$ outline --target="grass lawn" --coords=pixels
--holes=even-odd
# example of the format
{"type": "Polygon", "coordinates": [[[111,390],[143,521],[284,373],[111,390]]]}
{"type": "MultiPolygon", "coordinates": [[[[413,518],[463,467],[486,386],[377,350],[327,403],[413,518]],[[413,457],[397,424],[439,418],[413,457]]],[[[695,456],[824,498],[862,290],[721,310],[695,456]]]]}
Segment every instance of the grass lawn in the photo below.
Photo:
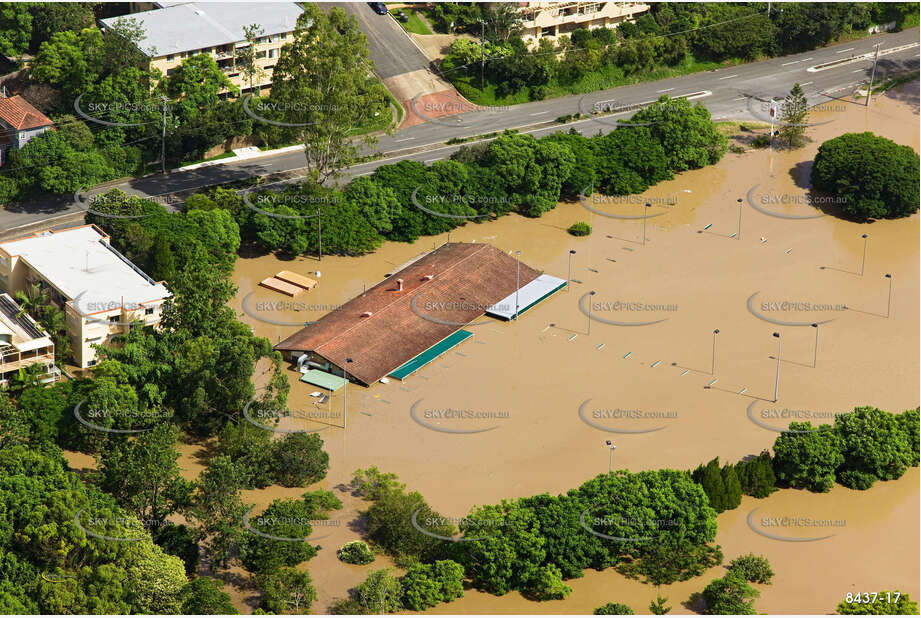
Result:
{"type": "MultiPolygon", "coordinates": [[[[420,35],[430,35],[434,33],[431,30],[427,25],[420,17],[419,13],[416,9],[404,8],[403,11],[408,17],[408,21],[404,23],[397,19],[397,22],[408,32],[420,35]]],[[[393,19],[396,19],[395,14],[393,19]]]]}

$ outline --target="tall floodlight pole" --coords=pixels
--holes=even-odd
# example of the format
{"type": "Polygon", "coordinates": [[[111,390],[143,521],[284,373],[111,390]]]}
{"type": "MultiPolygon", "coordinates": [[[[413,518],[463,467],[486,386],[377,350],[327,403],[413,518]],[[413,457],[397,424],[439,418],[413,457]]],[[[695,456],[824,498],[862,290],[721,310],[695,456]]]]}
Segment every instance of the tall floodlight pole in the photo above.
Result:
{"type": "Polygon", "coordinates": [[[161,146],[161,173],[165,174],[165,144],[166,130],[167,108],[167,99],[164,95],[162,98],[162,123],[161,146]]]}
{"type": "Polygon", "coordinates": [[[860,276],[863,276],[866,257],[868,237],[868,234],[863,234],[862,237],[864,240],[863,254],[860,271],[860,276]]]}
{"type": "Polygon", "coordinates": [[[595,294],[594,290],[589,292],[590,299],[589,300],[588,323],[587,333],[590,337],[590,332],[592,320],[591,314],[592,312],[592,298],[595,294]]]}
{"type": "Polygon", "coordinates": [[[353,359],[347,356],[346,361],[346,367],[344,370],[346,383],[344,385],[344,401],[343,424],[343,429],[346,429],[347,417],[347,390],[349,379],[349,374],[347,369],[348,365],[352,363],[353,359]]]}
{"type": "Polygon", "coordinates": [[[616,445],[613,444],[611,440],[606,440],[606,445],[609,449],[609,474],[613,474],[613,458],[614,450],[616,449],[616,445]]]}
{"type": "Polygon", "coordinates": [[[819,323],[812,323],[811,325],[815,330],[815,338],[814,353],[813,368],[815,368],[817,363],[817,355],[818,335],[818,331],[819,323]]]}
{"type": "Polygon", "coordinates": [[[521,252],[519,249],[516,253],[516,282],[515,305],[515,318],[516,324],[518,320],[519,302],[520,272],[520,256],[521,252]]]}
{"type": "Polygon", "coordinates": [[[773,401],[776,403],[778,400],[779,385],[780,367],[782,348],[782,341],[780,333],[774,331],[773,336],[778,339],[778,346],[777,361],[775,382],[774,397],[773,401]]]}
{"type": "Polygon", "coordinates": [[[866,106],[869,107],[872,93],[872,89],[875,76],[880,48],[881,43],[877,43],[875,46],[876,51],[874,59],[874,63],[873,68],[871,72],[871,77],[869,86],[867,94],[867,99],[866,106]]]}
{"type": "Polygon", "coordinates": [[[646,241],[646,225],[648,209],[649,209],[651,205],[648,201],[644,206],[643,229],[643,244],[645,247],[646,241]]]}
{"type": "Polygon", "coordinates": [[[741,228],[743,199],[739,198],[737,199],[739,210],[738,225],[736,238],[739,240],[741,239],[741,228]]]}
{"type": "Polygon", "coordinates": [[[711,375],[713,375],[715,370],[715,359],[716,341],[717,337],[716,336],[720,333],[719,329],[715,329],[713,332],[712,353],[711,360],[711,375]]]}
{"type": "Polygon", "coordinates": [[[887,311],[886,318],[890,317],[891,302],[892,282],[892,275],[888,273],[884,275],[886,279],[887,278],[889,282],[888,298],[887,303],[887,311]]]}
{"type": "Polygon", "coordinates": [[[318,206],[317,210],[318,228],[318,261],[322,261],[322,239],[321,220],[320,209],[318,206]]]}
{"type": "Polygon", "coordinates": [[[481,25],[481,91],[485,90],[484,89],[485,58],[485,20],[479,20],[481,25]]]}
{"type": "Polygon", "coordinates": [[[567,289],[569,293],[571,278],[571,266],[572,256],[577,252],[574,250],[569,250],[568,265],[567,289]]]}

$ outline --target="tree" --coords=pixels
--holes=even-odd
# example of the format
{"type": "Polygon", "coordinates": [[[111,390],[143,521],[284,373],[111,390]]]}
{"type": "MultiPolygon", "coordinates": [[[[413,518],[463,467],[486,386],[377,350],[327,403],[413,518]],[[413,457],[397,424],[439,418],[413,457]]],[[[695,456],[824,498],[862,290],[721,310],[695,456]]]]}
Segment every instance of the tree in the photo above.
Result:
{"type": "Polygon", "coordinates": [[[665,94],[657,102],[646,107],[635,114],[630,120],[630,124],[643,124],[664,149],[668,163],[666,168],[672,172],[679,172],[691,169],[696,169],[718,162],[728,149],[727,138],[718,131],[712,121],[709,110],[700,103],[693,105],[686,98],[671,99],[665,94]]]}
{"type": "Polygon", "coordinates": [[[318,597],[308,572],[302,572],[293,567],[285,567],[270,573],[262,574],[256,578],[257,584],[263,591],[260,607],[268,612],[302,614],[309,613],[310,606],[318,597]]]}
{"type": "Polygon", "coordinates": [[[706,604],[705,613],[709,615],[750,615],[755,613],[753,601],[761,595],[757,590],[752,587],[741,577],[732,572],[720,579],[712,580],[703,591],[702,596],[706,604]]]}
{"type": "Polygon", "coordinates": [[[758,498],[764,498],[777,490],[775,477],[772,465],[771,456],[768,451],[764,451],[757,457],[736,463],[736,473],[741,485],[742,493],[758,498]]]}
{"type": "Polygon", "coordinates": [[[735,573],[747,581],[762,584],[770,584],[774,574],[767,559],[768,558],[750,553],[739,557],[731,561],[728,568],[730,573],[735,573]]]}
{"type": "Polygon", "coordinates": [[[325,477],[329,466],[329,456],[323,449],[323,440],[315,433],[289,433],[281,440],[275,443],[272,449],[272,455],[274,472],[273,477],[280,484],[287,487],[297,487],[317,482],[325,477]]]}
{"type": "Polygon", "coordinates": [[[668,599],[657,594],[656,600],[650,602],[649,609],[652,615],[667,615],[672,608],[669,606],[665,606],[668,599]]]}
{"type": "Polygon", "coordinates": [[[30,47],[31,51],[37,51],[42,43],[50,39],[55,33],[68,31],[79,32],[94,25],[95,20],[93,9],[99,3],[89,2],[74,2],[72,3],[34,3],[32,7],[33,18],[30,47]]]}
{"type": "Polygon", "coordinates": [[[917,189],[919,182],[919,155],[910,147],[897,144],[889,139],[865,132],[861,133],[848,133],[824,142],[819,148],[811,171],[811,181],[813,189],[833,195],[844,213],[860,221],[871,219],[906,217],[919,210],[919,197],[917,189]]]}
{"type": "Polygon", "coordinates": [[[224,581],[205,576],[198,577],[184,586],[182,593],[183,599],[181,613],[191,615],[240,614],[232,604],[230,595],[223,591],[224,581]]]}
{"type": "Polygon", "coordinates": [[[177,436],[176,429],[162,422],[149,431],[142,432],[134,441],[113,445],[97,457],[100,487],[114,497],[119,504],[142,520],[151,520],[158,526],[166,525],[166,517],[187,505],[192,485],[181,477],[178,461],[180,454],[175,447],[177,436]]]}
{"type": "Polygon", "coordinates": [[[294,33],[294,41],[283,47],[280,58],[273,71],[272,91],[270,97],[275,109],[286,111],[277,121],[297,124],[305,147],[306,166],[310,177],[321,184],[358,158],[358,144],[374,145],[375,139],[367,137],[357,140],[352,132],[365,119],[389,112],[388,99],[381,83],[372,77],[373,63],[369,56],[366,37],[359,29],[357,20],[338,7],[325,11],[309,3],[299,18],[294,33]]]}
{"type": "Polygon", "coordinates": [[[61,88],[64,96],[69,99],[86,91],[90,84],[99,80],[99,72],[103,62],[103,41],[101,32],[95,28],[88,28],[77,32],[68,30],[54,32],[49,39],[41,43],[35,56],[29,65],[29,76],[37,82],[61,88]]]}
{"type": "Polygon", "coordinates": [[[563,600],[572,592],[571,588],[563,583],[561,571],[555,565],[549,564],[534,570],[523,584],[522,591],[525,596],[538,601],[551,600],[563,600]]]}
{"type": "Polygon", "coordinates": [[[403,608],[401,601],[403,589],[398,579],[391,574],[389,568],[370,572],[367,578],[356,588],[355,598],[363,609],[370,613],[383,614],[397,612],[403,608]]]}
{"type": "Polygon", "coordinates": [[[708,569],[721,563],[724,558],[719,546],[715,548],[705,544],[695,544],[686,539],[675,540],[667,537],[664,542],[648,543],[646,547],[635,552],[636,556],[627,559],[617,564],[617,570],[627,577],[638,579],[642,577],[644,582],[656,586],[666,585],[678,581],[684,581],[701,575],[708,569]]]}
{"type": "Polygon", "coordinates": [[[779,132],[779,141],[788,148],[796,148],[802,146],[805,142],[806,123],[808,118],[808,103],[804,93],[799,83],[795,83],[789,94],[785,99],[781,107],[781,114],[779,132]]]}
{"type": "Polygon", "coordinates": [[[32,12],[33,10],[32,3],[4,3],[0,8],[0,53],[6,56],[16,58],[27,50],[32,36],[33,18],[32,12]]]}
{"type": "Polygon", "coordinates": [[[853,601],[842,601],[837,608],[837,613],[843,615],[917,615],[919,610],[918,603],[911,600],[910,595],[898,592],[885,590],[878,593],[873,593],[865,602],[859,593],[853,601]]]}
{"type": "Polygon", "coordinates": [[[243,421],[228,423],[220,432],[217,450],[217,454],[227,456],[237,464],[244,466],[247,472],[248,489],[266,487],[272,484],[275,478],[271,433],[248,422],[243,421]]]}
{"type": "Polygon", "coordinates": [[[235,62],[237,67],[249,83],[249,89],[251,93],[254,91],[255,84],[254,83],[257,78],[261,78],[264,74],[263,70],[256,62],[256,50],[255,52],[256,41],[264,32],[262,27],[257,24],[251,24],[243,27],[244,39],[249,44],[236,50],[235,62]]]}
{"type": "Polygon", "coordinates": [[[203,547],[204,553],[214,567],[226,567],[243,534],[243,517],[249,508],[240,498],[240,489],[246,485],[245,470],[225,456],[216,456],[202,472],[196,484],[188,514],[197,523],[197,536],[203,547]]]}
{"type": "Polygon", "coordinates": [[[418,563],[412,565],[404,576],[400,580],[403,587],[402,603],[405,608],[417,611],[422,611],[435,606],[441,601],[441,585],[432,577],[432,566],[427,564],[418,563]]]}
{"type": "Polygon", "coordinates": [[[608,603],[593,610],[593,615],[633,615],[634,613],[630,607],[624,604],[611,602],[613,603],[608,603]]]}
{"type": "Polygon", "coordinates": [[[695,482],[699,483],[706,493],[711,506],[719,513],[729,508],[727,492],[723,475],[721,472],[718,458],[714,458],[705,466],[701,465],[692,473],[692,477],[695,482]]]}
{"type": "Polygon", "coordinates": [[[182,118],[189,118],[197,116],[204,110],[210,110],[218,106],[221,93],[226,91],[232,96],[239,94],[239,90],[219,67],[212,56],[204,54],[197,54],[184,59],[166,79],[166,92],[169,97],[178,100],[182,118]]]}
{"type": "Polygon", "coordinates": [[[789,425],[790,432],[784,432],[775,441],[773,462],[775,475],[780,482],[795,488],[805,488],[817,492],[828,492],[834,484],[835,472],[844,461],[844,457],[841,452],[841,439],[834,433],[830,425],[821,425],[814,429],[809,421],[801,423],[795,421],[789,425]]]}
{"type": "Polygon", "coordinates": [[[358,540],[347,543],[337,550],[337,557],[342,561],[351,564],[363,565],[368,564],[374,561],[375,555],[365,542],[358,540]]]}
{"type": "Polygon", "coordinates": [[[725,510],[731,510],[736,508],[741,504],[742,490],[740,482],[736,473],[735,466],[731,464],[725,464],[721,470],[723,485],[725,492],[723,500],[725,510]]]}
{"type": "Polygon", "coordinates": [[[841,438],[841,449],[844,460],[837,473],[838,480],[844,485],[854,489],[868,489],[876,479],[889,480],[900,478],[915,460],[914,451],[915,445],[910,434],[905,431],[897,416],[877,408],[866,406],[856,408],[852,412],[836,417],[834,427],[835,434],[841,438]]]}
{"type": "Polygon", "coordinates": [[[277,499],[260,515],[253,514],[249,518],[249,524],[240,544],[240,555],[243,566],[248,570],[255,573],[272,573],[284,566],[293,567],[313,557],[317,549],[306,540],[312,535],[311,519],[319,519],[320,513],[315,513],[308,502],[288,499],[284,500],[277,499]],[[269,535],[276,538],[268,538],[262,535],[269,535]]]}

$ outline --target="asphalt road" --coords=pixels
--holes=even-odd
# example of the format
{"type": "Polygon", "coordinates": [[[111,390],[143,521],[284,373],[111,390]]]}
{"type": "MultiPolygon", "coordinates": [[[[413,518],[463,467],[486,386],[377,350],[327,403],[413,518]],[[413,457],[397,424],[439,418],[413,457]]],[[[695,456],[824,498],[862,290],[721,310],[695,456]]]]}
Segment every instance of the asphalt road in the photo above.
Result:
{"type": "Polygon", "coordinates": [[[361,30],[367,37],[370,57],[375,62],[375,72],[382,80],[395,76],[429,67],[429,60],[416,46],[396,21],[388,15],[378,15],[365,2],[331,2],[321,4],[325,11],[330,7],[340,7],[357,18],[361,30]]]}
{"type": "MultiPolygon", "coordinates": [[[[404,159],[428,162],[449,157],[460,145],[445,146],[443,142],[453,137],[470,137],[511,128],[524,128],[524,132],[539,136],[562,130],[574,129],[587,134],[611,130],[616,119],[625,120],[640,106],[665,94],[673,97],[693,93],[704,93],[693,100],[705,104],[715,119],[768,120],[766,101],[771,97],[782,99],[796,82],[802,84],[811,105],[832,102],[839,96],[850,94],[856,86],[869,80],[872,61],[859,61],[816,72],[806,71],[811,66],[872,51],[875,43],[882,42],[882,50],[918,43],[919,28],[881,35],[799,54],[703,73],[606,90],[582,96],[571,96],[520,105],[505,109],[489,109],[436,119],[381,137],[374,151],[387,154],[381,159],[349,168],[341,180],[372,173],[378,166],[404,159]],[[563,115],[591,111],[596,103],[628,111],[612,116],[594,117],[562,125],[556,124],[538,128],[527,128],[563,115]]],[[[127,193],[154,196],[304,167],[302,152],[289,152],[234,163],[230,162],[194,170],[136,179],[116,186],[127,193]]],[[[58,196],[34,203],[12,206],[0,212],[0,230],[6,230],[79,209],[70,196],[58,196]]],[[[918,69],[920,47],[880,56],[876,76],[877,83],[891,73],[918,69]]]]}

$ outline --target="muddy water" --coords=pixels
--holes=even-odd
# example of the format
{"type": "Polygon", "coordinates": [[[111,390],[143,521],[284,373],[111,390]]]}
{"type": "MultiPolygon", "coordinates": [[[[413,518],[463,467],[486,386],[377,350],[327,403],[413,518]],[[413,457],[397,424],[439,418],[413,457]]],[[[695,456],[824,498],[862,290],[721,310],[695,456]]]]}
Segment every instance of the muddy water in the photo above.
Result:
{"type": "MultiPolygon", "coordinates": [[[[815,113],[813,121],[833,120],[809,130],[813,143],[793,152],[761,151],[727,155],[717,166],[684,174],[649,190],[639,201],[592,206],[615,214],[642,215],[644,201],[653,202],[643,242],[643,222],[595,215],[578,203],[563,204],[537,221],[513,216],[452,231],[450,241],[488,242],[506,251],[521,250],[524,263],[565,278],[572,248],[572,285],[508,324],[485,319],[468,341],[407,379],[365,388],[351,386],[318,409],[293,370],[290,408],[314,413],[325,409],[330,422],[298,421],[304,429],[321,430],[330,456],[330,474],[319,487],[336,491],[346,506],[330,516],[343,522],[318,543],[324,547],[308,565],[321,597],[313,609],[320,613],[385,559],[363,568],[341,564],[334,549],[361,535],[354,527],[359,504],[342,489],[354,469],[374,465],[397,474],[445,516],[462,517],[474,505],[543,492],[562,492],[608,468],[608,438],[616,444],[614,466],[634,470],[668,467],[689,468],[716,455],[730,462],[768,447],[790,419],[830,423],[834,413],[869,403],[895,412],[918,405],[918,217],[860,225],[828,216],[797,220],[766,215],[747,204],[747,196],[775,213],[803,217],[817,212],[799,201],[807,186],[808,166],[821,142],[844,132],[870,130],[918,149],[917,82],[895,97],[878,97],[870,110],[849,103],[844,112],[815,113]],[[591,236],[571,238],[565,228],[579,220],[592,222],[591,236]],[[452,409],[476,411],[478,419],[440,419],[439,412],[452,409]],[[773,404],[778,348],[773,332],[781,334],[779,397],[773,404]],[[593,289],[592,321],[578,300],[593,289]],[[738,230],[739,198],[743,198],[741,237],[732,237],[738,230]],[[869,235],[864,273],[860,275],[865,233],[869,235]],[[893,275],[891,305],[887,315],[888,273],[893,275]],[[616,326],[612,322],[653,322],[647,326],[616,326]],[[771,200],[771,195],[790,196],[785,203],[771,200]],[[720,329],[713,358],[713,329],[720,329]],[[344,411],[347,429],[336,428],[344,411]]],[[[778,575],[773,586],[763,586],[758,611],[778,613],[831,612],[845,593],[898,587],[918,598],[918,472],[912,469],[903,479],[857,493],[838,487],[823,496],[787,490],[721,515],[718,540],[728,559],[751,550],[768,556],[778,575]],[[827,540],[795,543],[767,539],[748,528],[746,515],[759,506],[758,516],[799,515],[847,521],[827,540]]],[[[382,279],[403,263],[449,239],[444,235],[410,244],[388,243],[370,257],[278,260],[272,256],[240,258],[233,277],[240,290],[231,305],[256,333],[276,342],[382,279]],[[257,281],[286,269],[317,279],[320,286],[294,299],[260,288],[257,281]]],[[[536,604],[514,593],[498,598],[468,590],[464,599],[436,609],[448,613],[583,613],[608,601],[624,602],[643,612],[656,591],[608,570],[569,583],[575,590],[567,601],[536,604]]],[[[723,571],[715,569],[703,577],[667,588],[674,613],[690,611],[680,605],[723,571]]],[[[305,490],[273,487],[245,494],[248,501],[264,507],[277,497],[296,497],[305,490]]],[[[238,571],[229,591],[242,611],[251,611],[255,598],[238,571]]],[[[201,469],[194,446],[183,450],[183,466],[191,477],[201,469]]],[[[813,530],[768,530],[789,536],[813,534],[813,530]]]]}

